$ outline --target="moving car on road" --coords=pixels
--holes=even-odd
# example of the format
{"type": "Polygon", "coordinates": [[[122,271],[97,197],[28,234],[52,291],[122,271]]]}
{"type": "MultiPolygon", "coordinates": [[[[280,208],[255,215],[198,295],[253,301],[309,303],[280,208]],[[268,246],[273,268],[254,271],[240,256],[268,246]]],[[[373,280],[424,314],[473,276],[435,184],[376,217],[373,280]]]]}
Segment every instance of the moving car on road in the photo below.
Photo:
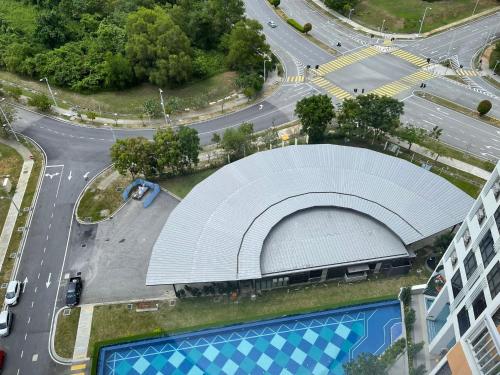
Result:
{"type": "Polygon", "coordinates": [[[21,284],[18,280],[13,280],[8,283],[8,284],[5,297],[5,304],[9,306],[13,306],[17,304],[19,297],[21,288],[21,284]]]}
{"type": "Polygon", "coordinates": [[[13,317],[13,313],[7,310],[5,310],[0,313],[0,336],[8,336],[10,333],[13,317]]]}
{"type": "Polygon", "coordinates": [[[269,19],[268,24],[271,28],[276,28],[277,26],[277,25],[274,21],[270,20],[269,19]]]}
{"type": "Polygon", "coordinates": [[[81,293],[82,287],[82,281],[80,276],[76,276],[78,277],[74,277],[70,278],[67,289],[66,296],[66,305],[69,307],[73,307],[79,304],[80,300],[81,293]]]}
{"type": "Polygon", "coordinates": [[[0,375],[3,371],[5,360],[5,358],[6,354],[4,350],[0,350],[0,375]]]}

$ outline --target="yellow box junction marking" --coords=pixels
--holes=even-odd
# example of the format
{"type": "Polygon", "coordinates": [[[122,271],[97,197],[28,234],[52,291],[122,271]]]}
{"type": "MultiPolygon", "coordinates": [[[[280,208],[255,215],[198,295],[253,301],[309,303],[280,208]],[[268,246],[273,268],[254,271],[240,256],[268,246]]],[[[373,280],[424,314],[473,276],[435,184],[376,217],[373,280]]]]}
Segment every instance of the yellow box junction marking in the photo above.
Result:
{"type": "Polygon", "coordinates": [[[431,79],[434,77],[432,74],[426,71],[419,71],[407,76],[402,78],[398,80],[382,86],[372,91],[371,93],[379,95],[385,95],[390,97],[398,94],[401,92],[409,89],[413,86],[424,81],[431,79]]]}
{"type": "Polygon", "coordinates": [[[428,65],[427,60],[421,57],[415,55],[403,50],[399,49],[390,53],[413,64],[419,67],[423,67],[427,65],[428,65]]]}
{"type": "Polygon", "coordinates": [[[294,83],[303,83],[304,81],[304,76],[288,76],[287,78],[287,82],[294,83]]]}
{"type": "Polygon", "coordinates": [[[314,84],[328,92],[330,94],[336,97],[341,100],[352,97],[353,96],[344,90],[336,86],[327,80],[322,77],[315,77],[310,81],[314,84]]]}
{"type": "Polygon", "coordinates": [[[457,75],[462,76],[479,76],[479,74],[478,72],[474,70],[462,69],[457,69],[456,71],[457,75]]]}
{"type": "Polygon", "coordinates": [[[84,363],[80,364],[72,365],[71,367],[71,371],[81,370],[86,368],[86,364],[84,363]]]}
{"type": "Polygon", "coordinates": [[[324,64],[320,66],[317,72],[318,75],[325,75],[329,73],[359,61],[375,55],[381,52],[377,49],[371,46],[350,54],[344,55],[336,59],[324,64]]]}

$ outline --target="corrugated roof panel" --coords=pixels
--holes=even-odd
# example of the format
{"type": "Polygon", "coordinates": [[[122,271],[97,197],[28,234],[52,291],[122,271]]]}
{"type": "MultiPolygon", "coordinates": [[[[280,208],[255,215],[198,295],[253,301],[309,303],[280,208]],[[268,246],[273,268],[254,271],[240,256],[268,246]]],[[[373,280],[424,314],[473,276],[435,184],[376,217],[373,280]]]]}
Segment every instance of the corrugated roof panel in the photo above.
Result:
{"type": "Polygon", "coordinates": [[[283,218],[299,209],[320,205],[329,205],[349,208],[369,215],[387,226],[405,243],[410,243],[429,236],[462,221],[474,200],[440,177],[403,160],[364,149],[329,145],[309,145],[305,146],[292,146],[258,153],[224,167],[196,186],[191,192],[173,211],[154,246],[147,275],[147,285],[243,279],[260,275],[260,256],[263,241],[274,225],[283,218]]]}

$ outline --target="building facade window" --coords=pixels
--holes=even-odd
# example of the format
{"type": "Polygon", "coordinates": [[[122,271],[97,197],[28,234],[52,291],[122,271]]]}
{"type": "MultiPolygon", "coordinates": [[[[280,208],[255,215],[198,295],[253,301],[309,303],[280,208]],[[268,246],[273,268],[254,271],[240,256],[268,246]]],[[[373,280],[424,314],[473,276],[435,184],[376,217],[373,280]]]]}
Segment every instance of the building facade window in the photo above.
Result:
{"type": "Polygon", "coordinates": [[[481,241],[479,245],[480,251],[484,266],[486,268],[489,263],[493,258],[495,255],[494,244],[493,239],[490,231],[489,230],[481,241]]]}
{"type": "Polygon", "coordinates": [[[477,263],[475,255],[473,251],[471,251],[466,257],[464,261],[464,265],[467,279],[471,278],[470,277],[474,272],[477,268],[477,263]]]}
{"type": "Polygon", "coordinates": [[[455,297],[459,294],[463,287],[462,279],[461,276],[460,269],[459,269],[452,278],[451,281],[452,289],[454,297],[455,297]]]}
{"type": "Polygon", "coordinates": [[[467,330],[470,326],[470,322],[468,314],[468,312],[465,305],[457,315],[457,318],[459,327],[460,335],[462,336],[467,330]]]}
{"type": "Polygon", "coordinates": [[[498,229],[500,233],[500,205],[495,212],[494,216],[497,228],[498,228],[498,229]]]}
{"type": "Polygon", "coordinates": [[[487,305],[486,304],[485,296],[483,291],[481,291],[481,292],[476,298],[472,304],[475,318],[477,319],[480,315],[485,309],[487,305]]]}
{"type": "Polygon", "coordinates": [[[497,262],[495,265],[487,275],[487,279],[491,296],[493,300],[500,291],[500,262],[497,262]]]}

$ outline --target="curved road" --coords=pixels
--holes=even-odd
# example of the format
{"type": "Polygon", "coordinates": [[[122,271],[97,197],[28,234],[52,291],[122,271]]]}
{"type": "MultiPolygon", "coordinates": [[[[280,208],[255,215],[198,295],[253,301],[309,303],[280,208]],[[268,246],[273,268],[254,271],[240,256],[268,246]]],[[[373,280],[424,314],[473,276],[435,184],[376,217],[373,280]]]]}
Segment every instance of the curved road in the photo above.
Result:
{"type": "MultiPolygon", "coordinates": [[[[15,318],[12,334],[1,341],[7,352],[6,374],[47,374],[64,373],[66,369],[52,361],[48,351],[49,334],[54,312],[62,303],[61,299],[65,286],[64,281],[60,286],[69,239],[75,201],[85,185],[84,174],[91,178],[110,163],[109,148],[117,138],[141,135],[151,139],[153,130],[116,130],[76,126],[20,109],[20,119],[15,123],[16,130],[35,140],[46,151],[47,163],[33,218],[17,274],[17,279],[29,279],[18,305],[12,308],[15,318]]],[[[443,140],[460,148],[491,158],[500,158],[500,131],[483,123],[410,95],[405,98],[405,121],[429,128],[437,124],[444,129],[443,140]]],[[[280,57],[288,76],[301,75],[305,65],[323,64],[335,58],[303,37],[276,16],[265,0],[246,0],[247,16],[260,20],[273,51],[280,57]],[[267,26],[267,20],[273,20],[278,26],[275,30],[267,26]]],[[[292,120],[296,101],[319,91],[309,83],[298,85],[285,83],[276,92],[261,103],[232,114],[192,125],[199,132],[203,144],[209,143],[213,133],[251,121],[257,131],[292,120]]],[[[341,53],[347,54],[370,43],[369,39],[314,12],[302,1],[283,1],[283,7],[294,13],[294,17],[315,17],[313,22],[327,45],[342,41],[341,53]]],[[[390,62],[383,74],[379,73],[383,59],[371,58],[354,67],[353,74],[345,74],[345,80],[356,79],[357,72],[379,74],[383,79],[394,80],[393,72],[410,73],[416,69],[406,63],[390,62]]],[[[483,43],[484,30],[499,20],[494,15],[454,30],[461,46],[483,43]],[[467,28],[480,27],[475,31],[467,28]]],[[[450,39],[450,31],[431,38],[406,44],[406,49],[419,53],[430,47],[432,56],[442,53],[444,41],[450,39]],[[434,44],[440,48],[433,53],[434,44]]],[[[483,95],[470,90],[465,94],[458,94],[464,102],[471,103],[483,95]]],[[[436,85],[436,90],[444,91],[460,87],[443,80],[436,85]]],[[[463,56],[467,56],[468,47],[463,47],[463,56]]]]}

